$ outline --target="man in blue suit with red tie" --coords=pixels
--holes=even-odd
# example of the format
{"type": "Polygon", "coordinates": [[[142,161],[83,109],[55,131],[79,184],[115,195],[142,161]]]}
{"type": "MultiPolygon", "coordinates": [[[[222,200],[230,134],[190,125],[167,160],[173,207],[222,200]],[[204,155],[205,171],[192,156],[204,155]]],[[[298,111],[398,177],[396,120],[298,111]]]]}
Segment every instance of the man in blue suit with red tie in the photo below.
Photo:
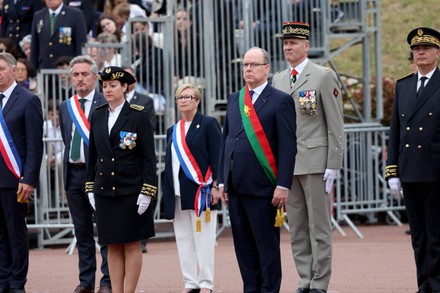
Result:
{"type": "Polygon", "coordinates": [[[244,284],[243,293],[272,293],[279,292],[281,285],[280,232],[279,227],[282,223],[276,223],[277,212],[283,211],[292,182],[296,151],[296,118],[294,102],[288,94],[274,88],[267,82],[270,67],[268,54],[264,49],[253,47],[245,55],[243,61],[243,75],[246,85],[241,91],[233,93],[229,96],[221,146],[218,179],[222,201],[228,205],[236,255],[244,284]]]}
{"type": "Polygon", "coordinates": [[[29,260],[28,236],[26,222],[27,205],[38,183],[43,151],[43,122],[40,98],[33,93],[23,88],[15,82],[16,60],[10,53],[0,53],[0,184],[0,293],[25,293],[29,260]]]}

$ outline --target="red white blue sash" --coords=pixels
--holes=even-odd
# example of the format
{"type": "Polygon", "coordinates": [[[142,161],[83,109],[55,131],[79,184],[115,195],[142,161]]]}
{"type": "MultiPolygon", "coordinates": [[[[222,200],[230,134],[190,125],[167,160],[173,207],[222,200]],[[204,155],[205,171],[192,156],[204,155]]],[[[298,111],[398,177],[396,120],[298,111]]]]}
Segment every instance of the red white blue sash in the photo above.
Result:
{"type": "Polygon", "coordinates": [[[89,143],[90,124],[85,114],[80,105],[79,100],[77,95],[74,95],[73,97],[67,100],[67,106],[69,114],[76,128],[80,134],[87,146],[89,143]]]}
{"type": "Polygon", "coordinates": [[[199,167],[186,142],[185,137],[184,121],[182,120],[175,124],[174,127],[172,139],[175,150],[181,166],[187,178],[199,185],[196,195],[194,205],[196,216],[200,217],[204,207],[206,206],[206,210],[210,210],[210,188],[209,186],[212,182],[212,169],[210,165],[204,177],[199,167]]]}
{"type": "Polygon", "coordinates": [[[6,124],[6,122],[3,116],[1,108],[0,111],[0,151],[5,162],[8,168],[13,174],[13,175],[19,179],[21,175],[22,171],[22,163],[19,155],[6,124]]]}

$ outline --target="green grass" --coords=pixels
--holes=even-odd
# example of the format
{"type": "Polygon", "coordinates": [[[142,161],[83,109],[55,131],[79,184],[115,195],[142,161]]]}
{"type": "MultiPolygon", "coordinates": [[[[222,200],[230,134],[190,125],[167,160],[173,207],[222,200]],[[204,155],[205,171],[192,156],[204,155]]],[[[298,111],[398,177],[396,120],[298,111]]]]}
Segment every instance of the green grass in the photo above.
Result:
{"type": "MultiPolygon", "coordinates": [[[[426,0],[422,1],[412,0],[381,0],[381,51],[383,76],[396,79],[410,73],[408,57],[410,50],[409,46],[406,41],[407,34],[414,28],[421,26],[425,26],[433,28],[440,31],[440,4],[438,0],[426,0]]],[[[334,59],[334,62],[339,72],[348,75],[358,77],[362,77],[362,47],[360,44],[350,48],[334,59]]],[[[374,63],[372,63],[372,75],[374,75],[374,63]]],[[[372,49],[372,62],[374,62],[374,52],[372,49]]],[[[337,46],[338,42],[334,42],[331,46],[337,46]]]]}

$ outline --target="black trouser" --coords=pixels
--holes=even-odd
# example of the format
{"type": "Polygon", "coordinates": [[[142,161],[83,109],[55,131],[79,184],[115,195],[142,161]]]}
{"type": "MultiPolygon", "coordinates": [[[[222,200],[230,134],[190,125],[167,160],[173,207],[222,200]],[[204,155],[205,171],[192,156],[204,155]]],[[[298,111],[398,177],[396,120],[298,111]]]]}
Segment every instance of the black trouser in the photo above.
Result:
{"type": "Polygon", "coordinates": [[[24,288],[27,278],[29,259],[29,254],[28,233],[25,219],[27,212],[27,204],[17,202],[17,189],[10,189],[0,188],[0,288],[14,288],[19,289],[24,288]]]}
{"type": "Polygon", "coordinates": [[[417,270],[417,279],[420,292],[440,292],[440,193],[440,182],[431,182],[409,183],[402,182],[402,187],[404,195],[406,208],[410,227],[412,242],[417,270]]]}
{"type": "MultiPolygon", "coordinates": [[[[76,169],[68,167],[67,174],[67,191],[66,189],[68,203],[74,226],[75,234],[77,240],[77,244],[79,261],[79,273],[80,285],[89,289],[94,289],[96,269],[96,251],[94,235],[93,216],[93,210],[89,202],[87,194],[85,195],[86,169],[76,169]]],[[[101,286],[105,285],[111,287],[107,261],[107,246],[103,245],[100,250],[102,259],[101,269],[103,276],[100,282],[101,286]]]]}
{"type": "Polygon", "coordinates": [[[279,292],[282,278],[280,248],[280,228],[274,227],[276,214],[276,209],[271,203],[272,195],[266,197],[238,194],[234,191],[232,180],[229,180],[228,189],[228,193],[229,203],[228,204],[235,251],[243,282],[243,293],[274,293],[279,292]]]}

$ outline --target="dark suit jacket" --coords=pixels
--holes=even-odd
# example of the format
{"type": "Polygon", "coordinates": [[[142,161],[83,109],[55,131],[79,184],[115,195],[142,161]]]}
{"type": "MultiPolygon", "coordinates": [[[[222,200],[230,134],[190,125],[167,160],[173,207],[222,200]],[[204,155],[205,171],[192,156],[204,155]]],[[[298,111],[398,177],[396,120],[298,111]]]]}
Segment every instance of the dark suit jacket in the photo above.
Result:
{"type": "MultiPolygon", "coordinates": [[[[60,105],[60,126],[63,142],[65,147],[64,150],[63,165],[64,163],[63,174],[64,183],[66,190],[68,186],[67,173],[67,165],[69,161],[69,157],[72,137],[73,122],[69,114],[67,106],[67,101],[63,101],[60,105]]],[[[89,122],[91,120],[92,114],[96,107],[106,103],[104,96],[100,92],[95,91],[93,100],[88,117],[89,122]]],[[[87,163],[88,155],[88,147],[83,140],[84,146],[84,154],[87,163]]]]}
{"type": "Polygon", "coordinates": [[[393,105],[392,119],[389,136],[387,166],[397,165],[398,169],[397,177],[400,177],[401,182],[434,182],[440,180],[440,70],[437,68],[425,88],[421,97],[417,98],[416,87],[417,89],[417,74],[412,74],[397,81],[393,105]]]}
{"type": "Polygon", "coordinates": [[[109,136],[108,131],[108,105],[104,105],[95,109],[92,115],[90,138],[89,144],[88,175],[87,182],[94,182],[94,193],[104,196],[120,196],[138,194],[142,193],[148,195],[155,195],[157,183],[156,182],[156,162],[153,131],[148,120],[148,116],[146,112],[135,108],[126,101],[109,136]],[[121,132],[131,132],[137,134],[136,145],[131,149],[121,147],[121,132]],[[144,190],[145,186],[153,187],[154,190],[144,190]],[[154,194],[150,194],[150,191],[154,191],[154,194]]]}
{"type": "Polygon", "coordinates": [[[33,17],[35,12],[43,8],[44,6],[42,0],[17,0],[17,4],[14,4],[14,0],[3,0],[3,9],[1,13],[2,17],[1,28],[1,37],[8,37],[12,39],[16,44],[19,49],[19,41],[25,36],[31,34],[31,28],[33,17]]]}
{"type": "Polygon", "coordinates": [[[84,17],[86,21],[86,27],[88,33],[91,29],[92,29],[95,24],[95,22],[97,19],[95,14],[96,12],[95,1],[93,0],[64,0],[64,4],[79,9],[83,12],[84,17]]]}
{"type": "Polygon", "coordinates": [[[154,102],[152,98],[146,95],[141,94],[137,92],[135,92],[131,100],[130,101],[131,104],[137,104],[145,107],[146,108],[144,110],[148,113],[150,122],[151,122],[152,128],[154,132],[156,128],[156,119],[154,106],[154,102]]]}
{"type": "MultiPolygon", "coordinates": [[[[229,170],[233,174],[232,179],[235,192],[242,194],[271,197],[275,188],[263,170],[250,144],[243,127],[239,106],[239,91],[229,95],[226,115],[223,130],[223,134],[221,146],[218,181],[225,184],[225,190],[228,191],[228,182],[229,170]]],[[[274,88],[269,83],[255,102],[254,106],[275,158],[278,170],[277,184],[290,189],[292,182],[296,151],[296,118],[294,102],[288,94],[274,88]]]]}
{"type": "MultiPolygon", "coordinates": [[[[33,93],[17,85],[12,92],[3,110],[3,115],[7,126],[15,146],[21,159],[23,168],[21,182],[34,186],[38,185],[40,169],[43,153],[43,126],[42,109],[40,99],[33,93]]],[[[0,188],[17,188],[19,181],[6,166],[3,156],[0,156],[0,188]]]]}
{"type": "MultiPolygon", "coordinates": [[[[205,175],[209,166],[211,166],[213,172],[212,175],[214,181],[217,177],[218,165],[221,136],[221,130],[217,120],[215,118],[203,115],[197,112],[186,135],[186,142],[190,150],[198,164],[203,175],[205,175]]],[[[172,153],[171,155],[173,127],[170,127],[167,131],[167,142],[166,155],[165,172],[163,186],[164,216],[167,219],[173,219],[175,210],[175,193],[172,169],[172,153]]],[[[183,210],[194,209],[194,202],[197,189],[200,186],[187,178],[182,168],[179,169],[179,175],[181,206],[183,210]]],[[[217,206],[211,206],[211,209],[217,209],[217,206]]]]}
{"type": "Polygon", "coordinates": [[[46,69],[55,68],[54,62],[61,56],[69,56],[73,57],[81,55],[81,47],[83,43],[87,42],[87,34],[85,21],[83,13],[79,9],[70,7],[64,4],[61,11],[58,16],[54,28],[54,33],[50,35],[50,17],[48,8],[44,8],[35,13],[32,26],[31,62],[36,69],[46,69]]]}

